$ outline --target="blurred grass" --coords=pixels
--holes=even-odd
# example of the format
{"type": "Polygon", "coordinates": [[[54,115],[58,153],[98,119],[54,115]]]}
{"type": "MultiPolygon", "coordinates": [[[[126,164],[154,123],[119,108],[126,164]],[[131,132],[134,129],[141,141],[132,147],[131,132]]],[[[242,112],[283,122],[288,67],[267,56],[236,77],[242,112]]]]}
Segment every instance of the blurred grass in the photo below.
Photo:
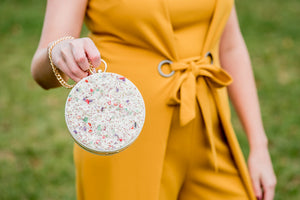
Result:
{"type": "MultiPolygon", "coordinates": [[[[72,152],[73,144],[67,132],[64,121],[64,103],[68,90],[61,89],[44,91],[35,84],[30,75],[30,62],[38,43],[42,25],[46,1],[34,0],[0,0],[0,60],[1,64],[0,95],[0,200],[41,199],[75,199],[75,182],[72,152]]],[[[241,28],[251,56],[259,93],[264,123],[269,139],[271,153],[278,180],[276,199],[280,200],[286,199],[293,200],[300,199],[300,145],[300,110],[299,106],[300,90],[300,67],[300,28],[299,24],[300,4],[299,0],[278,1],[280,0],[248,1],[235,0],[239,16],[241,28]]],[[[241,145],[246,156],[248,152],[247,141],[235,115],[233,119],[241,145]]]]}

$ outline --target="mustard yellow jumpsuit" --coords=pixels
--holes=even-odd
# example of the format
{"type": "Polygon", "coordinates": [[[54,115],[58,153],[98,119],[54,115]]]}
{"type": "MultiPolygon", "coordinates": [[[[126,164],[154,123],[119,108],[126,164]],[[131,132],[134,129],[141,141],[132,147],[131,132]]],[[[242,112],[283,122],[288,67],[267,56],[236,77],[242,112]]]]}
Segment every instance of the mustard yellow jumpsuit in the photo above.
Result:
{"type": "Polygon", "coordinates": [[[218,51],[219,40],[233,5],[233,0],[89,0],[86,15],[86,23],[91,32],[90,36],[100,50],[102,58],[108,63],[108,71],[124,75],[137,85],[144,98],[146,107],[146,117],[145,124],[140,136],[134,144],[121,153],[111,156],[100,156],[89,153],[75,145],[74,150],[74,157],[76,169],[77,191],[77,199],[82,200],[216,200],[222,199],[233,200],[255,199],[246,165],[230,121],[230,112],[227,95],[226,88],[232,81],[230,76],[220,67],[218,51]],[[169,63],[162,64],[162,72],[158,72],[158,64],[165,60],[169,63]],[[162,76],[175,71],[173,75],[169,77],[162,76]]]}

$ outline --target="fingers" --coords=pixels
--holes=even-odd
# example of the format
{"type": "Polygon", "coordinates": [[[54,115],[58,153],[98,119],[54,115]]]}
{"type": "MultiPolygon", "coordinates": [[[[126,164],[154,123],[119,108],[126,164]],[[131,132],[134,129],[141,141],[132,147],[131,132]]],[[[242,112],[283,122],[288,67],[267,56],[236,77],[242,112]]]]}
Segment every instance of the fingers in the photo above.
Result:
{"type": "Polygon", "coordinates": [[[68,77],[75,81],[75,82],[79,82],[82,78],[86,77],[88,74],[87,72],[83,72],[77,67],[77,70],[73,70],[76,69],[76,68],[72,67],[71,69],[65,62],[61,62],[60,66],[60,70],[64,72],[64,73],[68,75],[68,77]]]}
{"type": "Polygon", "coordinates": [[[75,40],[71,43],[73,56],[77,64],[83,71],[87,71],[90,67],[90,63],[95,67],[99,66],[101,58],[100,59],[100,54],[97,48],[93,42],[90,38],[83,38],[75,40]]]}
{"type": "Polygon", "coordinates": [[[263,194],[260,182],[259,176],[252,176],[252,183],[255,195],[258,200],[262,200],[263,195],[261,194],[263,194]]]}
{"type": "Polygon", "coordinates": [[[85,52],[83,48],[76,48],[76,46],[73,46],[72,51],[73,56],[76,63],[81,69],[82,71],[86,71],[89,70],[90,66],[89,62],[86,56],[85,52]]]}
{"type": "Polygon", "coordinates": [[[272,165],[269,153],[267,149],[265,149],[265,150],[257,152],[258,151],[250,151],[248,162],[249,171],[250,173],[254,191],[257,198],[257,199],[262,200],[274,200],[276,182],[276,178],[272,165]]]}
{"type": "Polygon", "coordinates": [[[77,57],[76,59],[73,55],[72,49],[68,46],[70,45],[65,45],[61,47],[60,48],[60,59],[55,63],[57,67],[59,67],[61,71],[62,71],[73,80],[77,82],[88,75],[88,73],[81,69],[77,62],[76,61],[77,57]]]}
{"type": "Polygon", "coordinates": [[[83,78],[87,76],[88,76],[88,72],[81,70],[83,69],[79,67],[75,59],[72,59],[72,57],[66,57],[65,64],[66,62],[67,67],[66,72],[70,78],[76,82],[78,82],[83,78]]]}
{"type": "Polygon", "coordinates": [[[53,48],[52,52],[52,56],[54,64],[63,72],[72,79],[77,82],[89,75],[88,71],[90,67],[90,63],[95,67],[99,66],[101,61],[100,54],[97,48],[90,38],[81,38],[80,39],[68,40],[62,42],[58,44],[53,48]]]}
{"type": "Polygon", "coordinates": [[[262,184],[264,192],[263,199],[266,200],[273,200],[274,198],[275,192],[276,180],[275,175],[270,175],[268,179],[266,178],[262,180],[262,184]]]}
{"type": "Polygon", "coordinates": [[[88,59],[91,63],[94,68],[95,66],[95,68],[99,66],[101,62],[101,58],[100,53],[95,45],[92,41],[91,39],[87,38],[85,39],[87,40],[84,47],[86,55],[88,59]]]}

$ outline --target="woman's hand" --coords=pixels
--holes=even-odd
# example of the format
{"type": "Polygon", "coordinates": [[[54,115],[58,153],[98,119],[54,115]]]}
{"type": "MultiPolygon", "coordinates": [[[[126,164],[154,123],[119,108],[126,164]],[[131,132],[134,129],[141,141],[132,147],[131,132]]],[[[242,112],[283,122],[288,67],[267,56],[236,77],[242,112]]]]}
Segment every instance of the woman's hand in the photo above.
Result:
{"type": "MultiPolygon", "coordinates": [[[[88,72],[90,67],[90,62],[94,68],[95,67],[99,66],[101,61],[100,54],[97,48],[91,39],[87,38],[81,38],[77,39],[73,39],[63,40],[53,47],[52,52],[52,56],[53,64],[65,74],[73,80],[77,82],[90,74],[88,72]]],[[[51,45],[52,43],[48,44],[51,45]]]]}
{"type": "MultiPolygon", "coordinates": [[[[39,44],[31,63],[31,72],[34,79],[42,88],[47,89],[59,87],[60,85],[50,66],[47,50],[47,45],[49,48],[49,43],[58,39],[64,36],[72,36],[76,38],[80,37],[81,30],[85,15],[88,0],[52,0],[47,2],[46,10],[44,20],[43,28],[39,44]]],[[[87,75],[85,71],[87,67],[86,58],[90,59],[93,65],[97,66],[100,62],[100,56],[98,50],[96,50],[95,46],[88,38],[83,38],[81,39],[67,40],[59,42],[52,50],[52,59],[57,68],[66,74],[61,74],[66,81],[68,76],[76,81],[78,81],[87,75]]]]}
{"type": "Polygon", "coordinates": [[[275,191],[276,182],[276,178],[273,169],[271,160],[267,146],[262,146],[264,147],[252,148],[251,148],[248,160],[248,165],[250,174],[256,197],[260,200],[273,200],[275,191]]]}

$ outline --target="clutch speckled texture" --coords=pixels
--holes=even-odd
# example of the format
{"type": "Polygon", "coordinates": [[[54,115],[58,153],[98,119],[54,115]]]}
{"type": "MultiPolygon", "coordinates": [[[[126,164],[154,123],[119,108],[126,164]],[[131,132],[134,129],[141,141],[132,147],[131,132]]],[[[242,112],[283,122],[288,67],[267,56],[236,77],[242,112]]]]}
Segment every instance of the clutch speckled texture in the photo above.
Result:
{"type": "Polygon", "coordinates": [[[78,82],[69,94],[66,102],[65,111],[65,117],[67,126],[74,140],[84,149],[95,154],[108,155],[120,152],[134,142],[141,132],[145,119],[145,106],[143,98],[141,94],[135,85],[125,77],[114,73],[100,72],[87,77],[78,82]]]}

